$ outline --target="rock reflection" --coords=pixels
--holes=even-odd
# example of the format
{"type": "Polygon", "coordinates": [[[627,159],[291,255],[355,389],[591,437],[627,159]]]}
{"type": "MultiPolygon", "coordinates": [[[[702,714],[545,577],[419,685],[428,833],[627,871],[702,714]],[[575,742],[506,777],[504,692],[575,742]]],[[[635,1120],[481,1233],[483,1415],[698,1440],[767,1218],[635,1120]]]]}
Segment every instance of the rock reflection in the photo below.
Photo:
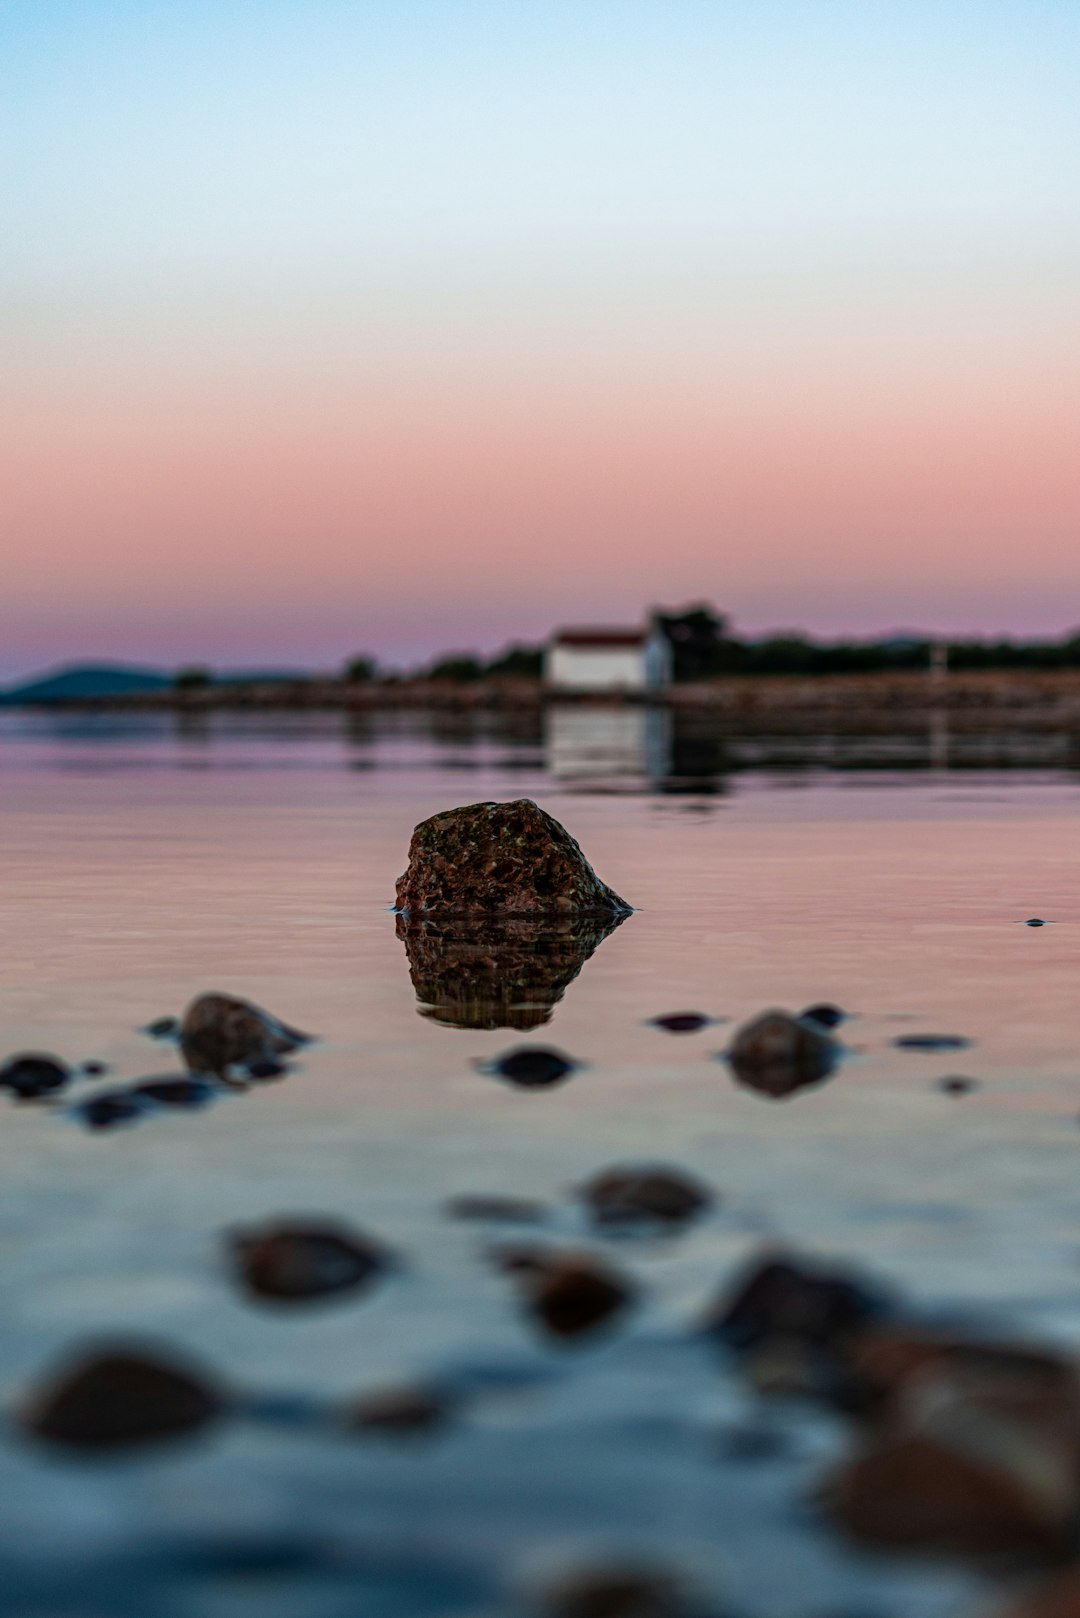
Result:
{"type": "Polygon", "coordinates": [[[512,1029],[526,1031],[549,1022],[553,1009],[600,943],[624,920],[625,916],[548,916],[534,921],[520,918],[489,921],[476,919],[414,920],[399,913],[396,931],[404,945],[421,1015],[443,1025],[474,1030],[512,1029]]]}

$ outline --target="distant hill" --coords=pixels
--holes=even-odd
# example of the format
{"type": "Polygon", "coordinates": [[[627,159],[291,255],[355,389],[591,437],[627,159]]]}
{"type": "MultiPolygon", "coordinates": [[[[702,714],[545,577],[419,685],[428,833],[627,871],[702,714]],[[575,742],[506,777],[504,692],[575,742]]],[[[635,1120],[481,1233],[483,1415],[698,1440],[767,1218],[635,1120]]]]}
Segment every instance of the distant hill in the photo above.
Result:
{"type": "Polygon", "coordinates": [[[0,703],[11,705],[45,704],[87,698],[121,697],[164,690],[171,686],[172,678],[168,673],[149,668],[101,664],[87,664],[65,668],[27,683],[0,691],[0,703]]]}

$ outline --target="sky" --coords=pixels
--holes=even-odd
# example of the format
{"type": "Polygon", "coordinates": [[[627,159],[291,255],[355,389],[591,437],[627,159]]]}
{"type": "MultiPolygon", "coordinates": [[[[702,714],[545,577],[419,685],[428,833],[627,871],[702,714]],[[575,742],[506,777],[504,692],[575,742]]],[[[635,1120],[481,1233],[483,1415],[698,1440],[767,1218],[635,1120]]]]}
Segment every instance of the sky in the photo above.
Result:
{"type": "Polygon", "coordinates": [[[81,658],[331,667],[361,650],[400,666],[448,649],[491,650],[569,622],[636,622],[648,606],[710,599],[748,633],[793,626],[832,636],[904,629],[1053,635],[1080,624],[1080,13],[1071,0],[213,0],[0,0],[0,679],[81,658]]]}

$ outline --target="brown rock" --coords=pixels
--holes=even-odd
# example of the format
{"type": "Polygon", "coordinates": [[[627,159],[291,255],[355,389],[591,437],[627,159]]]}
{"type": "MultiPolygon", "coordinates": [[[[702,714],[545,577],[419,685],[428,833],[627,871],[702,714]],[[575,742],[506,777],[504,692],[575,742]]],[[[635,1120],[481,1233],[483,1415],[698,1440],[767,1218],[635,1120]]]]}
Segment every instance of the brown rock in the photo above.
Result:
{"type": "Polygon", "coordinates": [[[59,1373],[28,1399],[19,1416],[26,1431],[57,1445],[86,1449],[119,1448],[155,1442],[194,1432],[210,1423],[224,1407],[220,1395],[197,1373],[169,1358],[124,1348],[87,1355],[59,1373]]]}
{"type": "Polygon", "coordinates": [[[964,1379],[930,1375],[909,1390],[897,1419],[871,1438],[828,1482],[824,1499],[838,1521],[855,1538],[878,1545],[957,1554],[1016,1553],[1059,1555],[1070,1546],[1080,1496],[1076,1428],[1070,1411],[1064,1420],[999,1398],[993,1389],[979,1388],[964,1379]]]}
{"type": "Polygon", "coordinates": [[[330,1227],[293,1222],[284,1222],[233,1234],[230,1239],[230,1256],[238,1279],[251,1296],[283,1302],[302,1302],[325,1296],[365,1289],[389,1268],[389,1255],[380,1245],[366,1237],[330,1227]]]}
{"type": "Polygon", "coordinates": [[[839,1055],[837,1044],[816,1024],[805,1022],[783,1010],[769,1010],[736,1031],[726,1057],[737,1083],[773,1099],[782,1099],[806,1087],[822,1082],[832,1073],[839,1055]]]}
{"type": "Polygon", "coordinates": [[[1060,1355],[1029,1345],[982,1341],[894,1321],[868,1325],[848,1344],[847,1357],[852,1374],[866,1390],[868,1407],[893,1417],[927,1380],[944,1377],[995,1408],[1021,1415],[1043,1416],[1052,1421],[1068,1420],[1080,1434],[1080,1378],[1075,1367],[1060,1355]]]}
{"type": "Polygon", "coordinates": [[[295,1050],[311,1037],[281,1023],[260,1008],[244,1000],[215,993],[207,993],[196,998],[185,1011],[180,1027],[180,1047],[190,1071],[224,1077],[230,1068],[266,1061],[295,1050]]]}
{"type": "Polygon", "coordinates": [[[414,922],[430,917],[542,917],[549,914],[578,913],[610,917],[627,913],[631,907],[598,878],[577,843],[557,821],[528,799],[507,802],[484,802],[446,811],[424,821],[415,828],[410,845],[408,868],[396,885],[396,907],[414,922]]]}
{"type": "Polygon", "coordinates": [[[747,1350],[776,1337],[834,1346],[845,1343],[886,1308],[885,1294],[853,1273],[842,1270],[830,1270],[786,1254],[772,1253],[752,1263],[706,1315],[704,1329],[736,1350],[747,1350]]]}
{"type": "Polygon", "coordinates": [[[685,1174],[658,1166],[644,1165],[613,1169],[597,1176],[581,1188],[580,1194],[596,1224],[604,1226],[628,1226],[634,1224],[682,1225],[706,1211],[714,1201],[711,1190],[685,1174]]]}
{"type": "Polygon", "coordinates": [[[496,1257],[501,1267],[515,1278],[528,1311],[537,1324],[550,1335],[561,1338],[570,1338],[588,1334],[613,1322],[635,1299],[634,1285],[612,1269],[587,1255],[570,1253],[554,1254],[526,1247],[503,1249],[496,1257]]]}

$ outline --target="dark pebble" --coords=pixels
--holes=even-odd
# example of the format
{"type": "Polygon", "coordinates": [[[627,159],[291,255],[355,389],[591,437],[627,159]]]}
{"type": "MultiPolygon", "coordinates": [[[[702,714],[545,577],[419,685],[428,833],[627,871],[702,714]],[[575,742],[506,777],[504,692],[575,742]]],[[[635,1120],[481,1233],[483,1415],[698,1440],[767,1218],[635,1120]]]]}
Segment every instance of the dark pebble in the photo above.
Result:
{"type": "Polygon", "coordinates": [[[723,1054],[739,1084],[773,1100],[782,1100],[802,1089],[821,1083],[832,1075],[840,1054],[838,1046],[824,1029],[779,1009],[772,1009],[761,1014],[736,1030],[728,1050],[723,1054]]]}
{"type": "Polygon", "coordinates": [[[697,1605],[691,1606],[683,1583],[665,1571],[633,1565],[611,1565],[582,1570],[553,1582],[541,1597],[541,1611],[549,1618],[697,1618],[702,1611],[697,1605]]]}
{"type": "Polygon", "coordinates": [[[175,1038],[179,1033],[180,1024],[178,1019],[174,1016],[166,1016],[157,1019],[147,1025],[141,1031],[153,1038],[163,1040],[175,1038]]]}
{"type": "Polygon", "coordinates": [[[546,1219],[548,1210],[543,1204],[523,1198],[491,1195],[466,1195],[450,1198],[445,1205],[445,1213],[452,1219],[516,1223],[538,1223],[546,1219]]]}
{"type": "Polygon", "coordinates": [[[284,1064],[272,1059],[264,1059],[255,1061],[247,1065],[246,1070],[248,1077],[255,1080],[266,1081],[275,1079],[284,1076],[288,1070],[284,1064]]]}
{"type": "Polygon", "coordinates": [[[546,1088],[562,1083],[579,1065],[556,1049],[539,1046],[524,1046],[503,1054],[484,1069],[520,1088],[546,1088]]]}
{"type": "Polygon", "coordinates": [[[958,1075],[950,1075],[938,1080],[938,1088],[943,1092],[950,1095],[959,1096],[968,1094],[978,1088],[978,1081],[969,1077],[958,1075]]]}
{"type": "Polygon", "coordinates": [[[1030,927],[1041,927],[1047,924],[1042,918],[1029,918],[1025,924],[1030,927]]]}
{"type": "Polygon", "coordinates": [[[80,1103],[75,1110],[76,1114],[87,1127],[96,1130],[102,1130],[133,1122],[145,1114],[145,1105],[136,1093],[130,1090],[118,1090],[94,1096],[80,1103]]]}
{"type": "Polygon", "coordinates": [[[198,1108],[210,1102],[216,1093],[213,1085],[196,1077],[176,1076],[167,1076],[143,1081],[134,1086],[130,1093],[162,1106],[178,1108],[198,1108]]]}
{"type": "Polygon", "coordinates": [[[427,1434],[444,1425],[451,1414],[452,1402],[436,1389],[414,1387],[381,1390],[364,1396],[353,1404],[346,1413],[346,1423],[352,1429],[402,1435],[427,1434]]]}
{"type": "Polygon", "coordinates": [[[682,1034],[695,1032],[713,1023],[714,1019],[705,1014],[694,1012],[680,1012],[659,1015],[650,1019],[651,1025],[671,1033],[682,1034]]]}
{"type": "Polygon", "coordinates": [[[705,1330],[739,1352],[772,1340],[829,1344],[847,1336],[884,1312],[888,1304],[884,1294],[845,1271],[827,1271],[794,1259],[771,1257],[754,1264],[721,1299],[705,1320],[705,1330]]]}
{"type": "Polygon", "coordinates": [[[362,1235],[331,1227],[287,1222],[231,1234],[228,1247],[236,1276],[248,1293],[256,1298],[285,1302],[299,1302],[368,1288],[389,1266],[389,1254],[378,1244],[362,1235]]]}
{"type": "Polygon", "coordinates": [[[25,1053],[11,1057],[0,1069],[0,1086],[11,1090],[13,1094],[21,1099],[35,1099],[58,1092],[67,1085],[71,1077],[71,1069],[54,1056],[36,1053],[25,1053]]]}
{"type": "Polygon", "coordinates": [[[81,1073],[87,1077],[95,1078],[107,1075],[110,1070],[108,1064],[101,1061],[92,1060],[85,1062],[81,1065],[81,1073]]]}
{"type": "Polygon", "coordinates": [[[536,1323],[550,1335],[565,1339],[587,1334],[612,1323],[635,1299],[634,1285],[609,1267],[597,1262],[587,1255],[544,1253],[536,1250],[518,1249],[499,1254],[500,1267],[515,1277],[528,1311],[536,1323]]]}
{"type": "Polygon", "coordinates": [[[23,1427],[33,1435],[59,1445],[84,1449],[107,1449],[143,1444],[191,1433],[208,1424],[222,1410],[222,1398],[196,1371],[164,1357],[126,1349],[90,1354],[61,1372],[30,1397],[19,1414],[23,1427]]]}
{"type": "Polygon", "coordinates": [[[799,1015],[800,1020],[812,1022],[825,1029],[833,1029],[841,1025],[846,1019],[846,1013],[835,1005],[828,1003],[816,1003],[803,1010],[799,1015]]]}
{"type": "Polygon", "coordinates": [[[965,1036],[938,1034],[915,1034],[900,1036],[892,1040],[896,1048],[918,1051],[936,1051],[962,1049],[970,1047],[974,1041],[965,1036]]]}
{"type": "Polygon", "coordinates": [[[596,1223],[603,1226],[622,1226],[644,1223],[681,1225],[705,1212],[715,1200],[710,1189],[680,1172],[657,1166],[645,1165],[615,1168],[597,1176],[582,1187],[579,1194],[596,1223]]]}

